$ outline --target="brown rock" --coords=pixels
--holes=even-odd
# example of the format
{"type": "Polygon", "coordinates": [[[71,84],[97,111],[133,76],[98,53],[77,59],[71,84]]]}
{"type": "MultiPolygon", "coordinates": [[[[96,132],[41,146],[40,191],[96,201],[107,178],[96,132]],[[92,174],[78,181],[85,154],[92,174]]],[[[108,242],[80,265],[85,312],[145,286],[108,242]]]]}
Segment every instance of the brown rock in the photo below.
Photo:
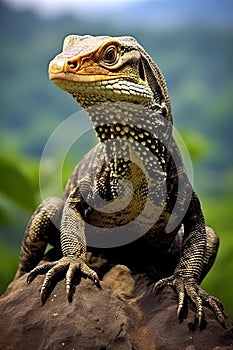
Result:
{"type": "Polygon", "coordinates": [[[11,283],[6,292],[0,299],[0,350],[63,350],[173,350],[226,350],[233,349],[233,324],[228,318],[226,330],[217,321],[211,310],[204,308],[207,323],[202,330],[193,326],[194,314],[193,306],[189,304],[189,310],[183,322],[179,322],[176,317],[177,299],[175,292],[169,286],[155,296],[151,287],[147,287],[147,279],[142,275],[136,275],[132,276],[130,270],[126,266],[118,265],[111,269],[104,277],[101,291],[91,281],[82,279],[80,284],[76,289],[72,304],[69,304],[66,297],[64,279],[58,283],[47,302],[42,306],[39,296],[39,291],[44,276],[37,277],[30,285],[26,285],[26,275],[11,283]]]}

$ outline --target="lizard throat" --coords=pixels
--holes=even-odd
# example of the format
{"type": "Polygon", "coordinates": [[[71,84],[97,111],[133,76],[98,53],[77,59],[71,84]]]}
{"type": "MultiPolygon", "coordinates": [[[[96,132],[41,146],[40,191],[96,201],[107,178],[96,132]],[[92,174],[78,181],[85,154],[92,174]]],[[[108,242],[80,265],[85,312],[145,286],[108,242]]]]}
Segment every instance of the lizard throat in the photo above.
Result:
{"type": "Polygon", "coordinates": [[[66,77],[63,79],[53,79],[54,84],[58,86],[58,87],[72,95],[77,102],[85,109],[91,106],[108,102],[128,102],[136,104],[139,104],[143,106],[147,106],[152,108],[159,105],[155,103],[154,96],[152,91],[150,87],[138,84],[132,81],[126,80],[119,78],[102,80],[98,81],[72,81],[66,77]]]}
{"type": "Polygon", "coordinates": [[[172,124],[157,111],[153,110],[150,108],[130,103],[120,102],[116,103],[109,103],[90,107],[86,110],[90,117],[97,135],[101,143],[105,143],[105,148],[106,154],[117,155],[115,158],[130,159],[130,153],[133,149],[139,156],[139,157],[145,160],[149,168],[153,167],[153,162],[155,155],[161,164],[165,163],[166,151],[171,136],[172,124]]]}
{"type": "Polygon", "coordinates": [[[132,103],[124,102],[108,102],[106,103],[98,104],[85,109],[89,116],[92,122],[98,138],[102,142],[113,139],[119,139],[139,142],[143,144],[151,144],[154,138],[164,140],[169,138],[171,134],[172,124],[161,113],[162,108],[158,106],[152,108],[132,103]]]}

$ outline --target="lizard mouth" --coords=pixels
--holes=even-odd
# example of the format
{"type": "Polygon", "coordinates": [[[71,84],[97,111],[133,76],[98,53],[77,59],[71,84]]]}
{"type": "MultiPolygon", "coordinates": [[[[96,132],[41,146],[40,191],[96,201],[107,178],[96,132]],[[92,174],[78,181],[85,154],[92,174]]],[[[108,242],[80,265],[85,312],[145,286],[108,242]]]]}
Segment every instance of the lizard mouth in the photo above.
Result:
{"type": "Polygon", "coordinates": [[[153,93],[150,87],[139,84],[131,77],[122,76],[113,72],[107,72],[104,70],[99,70],[99,72],[95,72],[91,69],[87,70],[79,70],[79,72],[74,73],[67,71],[64,62],[55,62],[51,61],[49,68],[49,78],[56,86],[72,95],[82,106],[86,105],[109,101],[126,101],[135,103],[139,103],[143,105],[148,104],[153,98],[153,93]]]}
{"type": "Polygon", "coordinates": [[[95,104],[99,102],[114,101],[125,101],[143,105],[147,105],[153,98],[153,93],[151,89],[125,79],[114,76],[109,77],[103,76],[86,76],[84,75],[80,76],[72,74],[58,73],[58,74],[49,74],[50,79],[56,86],[72,95],[82,106],[95,104]]]}
{"type": "Polygon", "coordinates": [[[51,71],[49,71],[49,79],[52,81],[56,84],[56,80],[60,80],[61,81],[63,80],[69,82],[69,81],[75,83],[81,83],[85,84],[86,83],[103,82],[107,82],[110,80],[116,80],[120,78],[116,75],[111,76],[107,75],[92,75],[76,74],[68,73],[64,72],[54,73],[51,71]]]}

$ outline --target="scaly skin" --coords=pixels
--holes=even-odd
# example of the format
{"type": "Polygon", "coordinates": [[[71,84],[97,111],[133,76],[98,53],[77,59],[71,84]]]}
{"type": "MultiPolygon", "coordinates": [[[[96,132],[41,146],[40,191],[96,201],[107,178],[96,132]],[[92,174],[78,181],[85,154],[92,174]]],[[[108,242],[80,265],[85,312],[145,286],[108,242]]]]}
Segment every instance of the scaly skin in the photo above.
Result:
{"type": "Polygon", "coordinates": [[[128,37],[110,38],[72,35],[65,39],[63,51],[49,63],[49,77],[53,83],[73,96],[77,101],[89,114],[100,142],[83,160],[76,168],[66,187],[64,199],[52,198],[46,199],[33,215],[28,225],[22,246],[18,276],[29,271],[28,284],[39,274],[46,274],[41,290],[41,297],[43,304],[57,279],[66,273],[66,289],[69,301],[72,300],[76,278],[87,277],[100,287],[99,277],[87,264],[86,255],[86,223],[92,227],[97,236],[105,228],[110,235],[117,228],[126,235],[141,230],[145,235],[134,237],[136,246],[141,244],[156,255],[158,251],[179,255],[178,261],[171,276],[164,276],[154,286],[155,291],[168,285],[176,290],[178,297],[178,307],[177,314],[180,318],[186,297],[190,298],[196,307],[196,319],[200,326],[203,318],[203,304],[208,304],[215,314],[220,323],[224,324],[224,314],[220,301],[200,288],[200,283],[212,265],[216,255],[218,246],[218,239],[214,231],[206,227],[199,200],[187,178],[180,154],[172,135],[172,123],[171,106],[165,81],[158,67],[134,38],[128,37]],[[57,261],[37,266],[43,255],[47,242],[53,243],[57,250],[61,248],[63,257],[57,261]],[[99,197],[114,207],[113,211],[99,209],[94,206],[99,197]],[[126,183],[122,184],[122,178],[132,184],[131,189],[126,183]],[[60,234],[60,240],[55,238],[60,234]]]}

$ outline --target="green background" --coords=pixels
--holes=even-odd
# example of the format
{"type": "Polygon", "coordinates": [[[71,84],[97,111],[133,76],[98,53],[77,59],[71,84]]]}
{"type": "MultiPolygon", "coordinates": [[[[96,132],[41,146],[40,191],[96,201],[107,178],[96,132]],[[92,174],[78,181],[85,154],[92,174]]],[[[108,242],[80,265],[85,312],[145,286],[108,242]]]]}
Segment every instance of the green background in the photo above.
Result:
{"type": "MultiPolygon", "coordinates": [[[[219,252],[215,263],[202,285],[208,292],[217,296],[223,302],[226,312],[233,318],[232,296],[233,254],[233,237],[232,233],[233,215],[233,164],[232,157],[233,137],[233,74],[232,70],[233,48],[233,30],[229,24],[212,23],[208,18],[214,8],[206,6],[202,15],[205,19],[200,23],[195,20],[174,21],[168,25],[161,26],[151,20],[148,25],[146,16],[142,18],[139,26],[138,7],[134,17],[134,6],[128,7],[130,21],[124,20],[114,17],[114,12],[100,18],[67,15],[55,18],[46,18],[40,17],[29,11],[18,11],[11,9],[4,3],[0,2],[0,69],[1,85],[0,104],[1,108],[0,131],[0,292],[4,292],[8,284],[12,279],[17,268],[20,245],[26,225],[33,211],[41,201],[41,197],[38,177],[40,160],[46,141],[63,120],[79,110],[77,103],[69,96],[52,85],[47,76],[47,64],[61,49],[63,37],[71,33],[101,35],[134,35],[158,64],[166,78],[172,103],[175,126],[183,138],[191,156],[194,174],[194,186],[201,200],[207,223],[217,231],[221,241],[219,252]]],[[[65,182],[77,162],[97,141],[92,132],[86,137],[82,137],[67,156],[63,169],[63,182],[65,182]]],[[[45,177],[51,185],[57,158],[51,159],[45,177]]],[[[150,11],[157,11],[154,5],[150,11]]],[[[219,2],[224,6],[226,1],[219,2]]],[[[155,12],[157,19],[160,13],[155,12]]],[[[124,18],[128,17],[125,11],[124,18]]]]}

